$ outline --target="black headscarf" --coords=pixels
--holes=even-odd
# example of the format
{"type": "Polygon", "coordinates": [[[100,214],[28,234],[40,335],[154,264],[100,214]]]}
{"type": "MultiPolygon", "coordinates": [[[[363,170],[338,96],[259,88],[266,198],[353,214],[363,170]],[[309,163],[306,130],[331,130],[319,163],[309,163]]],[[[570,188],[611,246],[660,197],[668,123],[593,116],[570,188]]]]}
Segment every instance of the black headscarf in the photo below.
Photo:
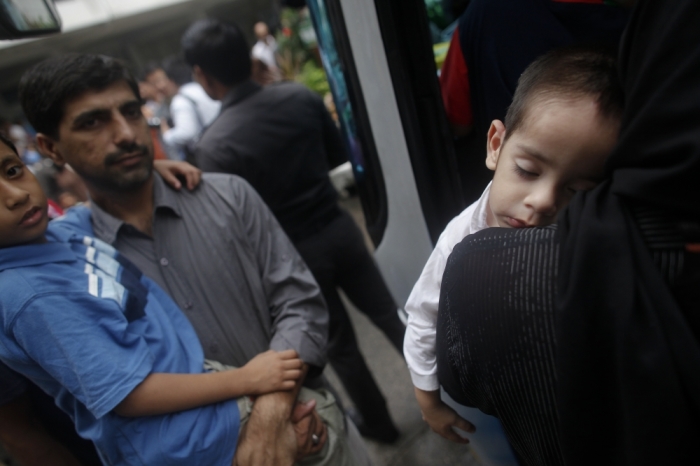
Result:
{"type": "Polygon", "coordinates": [[[700,0],[639,0],[622,43],[619,66],[627,100],[620,140],[608,163],[609,179],[588,194],[577,196],[558,221],[561,238],[558,315],[558,405],[561,422],[562,446],[568,465],[629,464],[679,465],[700,463],[700,344],[642,237],[633,212],[634,206],[650,206],[684,218],[700,218],[700,0]]]}

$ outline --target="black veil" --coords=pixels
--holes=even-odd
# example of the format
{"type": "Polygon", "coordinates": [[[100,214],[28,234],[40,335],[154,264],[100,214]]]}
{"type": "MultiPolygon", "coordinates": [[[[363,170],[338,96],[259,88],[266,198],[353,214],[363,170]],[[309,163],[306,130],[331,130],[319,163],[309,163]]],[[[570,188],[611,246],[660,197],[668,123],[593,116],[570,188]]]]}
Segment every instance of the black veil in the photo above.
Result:
{"type": "Polygon", "coordinates": [[[694,324],[700,313],[700,302],[680,304],[671,283],[678,274],[687,273],[690,255],[682,249],[692,241],[700,214],[700,2],[696,0],[641,0],[635,9],[621,46],[620,71],[627,101],[619,143],[608,162],[609,179],[588,194],[577,196],[559,220],[560,252],[557,315],[557,372],[561,443],[567,465],[616,464],[700,464],[700,345],[694,324]],[[677,251],[676,260],[659,261],[653,245],[677,251]]]}

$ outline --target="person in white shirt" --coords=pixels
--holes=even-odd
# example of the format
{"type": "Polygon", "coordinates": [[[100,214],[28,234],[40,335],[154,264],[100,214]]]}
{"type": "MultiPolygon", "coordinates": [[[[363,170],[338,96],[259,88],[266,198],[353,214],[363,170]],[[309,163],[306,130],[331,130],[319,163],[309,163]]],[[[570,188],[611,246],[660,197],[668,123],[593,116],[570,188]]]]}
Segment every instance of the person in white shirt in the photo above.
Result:
{"type": "Polygon", "coordinates": [[[486,166],[495,172],[493,179],[480,198],[447,225],[411,293],[405,307],[408,314],[408,323],[404,343],[404,353],[424,419],[435,432],[452,441],[463,443],[469,442],[454,431],[453,426],[474,433],[474,426],[441,401],[436,362],[436,326],[442,276],[451,250],[466,236],[489,227],[522,228],[550,225],[576,192],[592,189],[603,176],[605,161],[617,141],[623,102],[613,55],[592,48],[570,47],[549,52],[531,64],[522,75],[504,123],[494,119],[488,132],[486,166]]]}
{"type": "Polygon", "coordinates": [[[219,114],[221,103],[210,98],[199,84],[191,80],[191,70],[184,60],[176,57],[170,57],[163,62],[162,70],[155,70],[147,76],[147,81],[152,84],[170,100],[170,117],[172,121],[172,126],[165,121],[161,121],[162,140],[169,150],[169,155],[173,158],[184,159],[199,139],[203,130],[207,128],[219,114]]]}
{"type": "Polygon", "coordinates": [[[270,35],[268,26],[263,22],[259,22],[254,25],[254,30],[257,40],[251,51],[252,57],[261,61],[271,70],[279,68],[275,56],[277,49],[277,45],[276,41],[272,35],[270,35]]]}
{"type": "Polygon", "coordinates": [[[264,86],[283,80],[282,72],[279,67],[276,56],[277,50],[277,44],[275,39],[269,32],[268,26],[263,22],[259,22],[254,25],[254,30],[257,40],[251,51],[251,60],[252,68],[251,77],[254,82],[264,86]]]}

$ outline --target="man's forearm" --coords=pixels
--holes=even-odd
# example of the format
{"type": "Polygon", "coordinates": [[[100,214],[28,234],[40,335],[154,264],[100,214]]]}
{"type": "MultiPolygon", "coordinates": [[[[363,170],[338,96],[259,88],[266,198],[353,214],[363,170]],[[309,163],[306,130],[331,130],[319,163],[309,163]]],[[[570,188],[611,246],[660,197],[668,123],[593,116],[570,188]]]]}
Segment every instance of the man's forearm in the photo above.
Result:
{"type": "Polygon", "coordinates": [[[293,390],[282,392],[275,392],[257,397],[250,417],[250,421],[256,422],[280,422],[291,419],[291,415],[299,393],[309,368],[308,364],[304,364],[302,368],[302,375],[293,390]]]}
{"type": "Polygon", "coordinates": [[[291,419],[292,413],[305,376],[308,370],[308,365],[304,364],[301,377],[294,390],[287,392],[276,392],[258,397],[255,402],[248,422],[239,440],[234,463],[239,466],[292,466],[295,461],[298,449],[295,431],[291,419]]]}

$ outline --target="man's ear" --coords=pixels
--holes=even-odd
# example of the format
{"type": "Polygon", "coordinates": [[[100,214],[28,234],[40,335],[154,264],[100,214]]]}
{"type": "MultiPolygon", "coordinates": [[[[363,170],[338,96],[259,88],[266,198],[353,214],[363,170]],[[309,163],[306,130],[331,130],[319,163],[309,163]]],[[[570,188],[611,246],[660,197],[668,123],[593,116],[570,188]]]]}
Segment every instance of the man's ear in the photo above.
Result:
{"type": "Polygon", "coordinates": [[[486,166],[491,170],[495,170],[501,150],[505,141],[506,129],[503,123],[499,120],[493,120],[487,134],[487,147],[486,166]]]}
{"type": "Polygon", "coordinates": [[[54,139],[47,135],[42,133],[37,133],[36,138],[36,145],[39,152],[46,157],[52,159],[55,164],[60,167],[66,164],[66,162],[63,157],[60,153],[57,147],[57,143],[54,139]]]}

